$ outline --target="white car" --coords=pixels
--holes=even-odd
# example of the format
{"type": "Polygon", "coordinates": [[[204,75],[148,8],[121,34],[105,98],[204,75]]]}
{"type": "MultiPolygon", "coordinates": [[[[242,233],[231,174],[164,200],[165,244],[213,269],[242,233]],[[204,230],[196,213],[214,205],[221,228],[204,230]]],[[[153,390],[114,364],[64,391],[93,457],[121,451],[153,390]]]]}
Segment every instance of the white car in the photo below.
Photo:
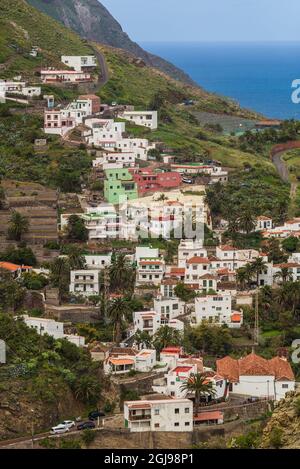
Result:
{"type": "Polygon", "coordinates": [[[69,432],[69,428],[65,425],[61,424],[51,428],[50,434],[62,434],[68,432],[69,432]]]}
{"type": "Polygon", "coordinates": [[[70,429],[70,428],[75,427],[75,422],[70,420],[66,420],[64,421],[59,425],[63,425],[70,429]]]}

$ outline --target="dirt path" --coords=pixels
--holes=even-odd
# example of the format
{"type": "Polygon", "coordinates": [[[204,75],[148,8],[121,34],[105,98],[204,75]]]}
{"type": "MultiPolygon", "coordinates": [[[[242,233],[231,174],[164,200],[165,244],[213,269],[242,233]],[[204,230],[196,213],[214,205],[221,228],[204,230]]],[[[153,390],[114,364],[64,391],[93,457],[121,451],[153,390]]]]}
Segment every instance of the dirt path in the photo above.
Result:
{"type": "Polygon", "coordinates": [[[274,164],[282,181],[286,183],[290,183],[289,174],[287,166],[283,160],[282,159],[283,154],[287,151],[280,151],[282,152],[275,153],[272,157],[273,164],[274,164]]]}

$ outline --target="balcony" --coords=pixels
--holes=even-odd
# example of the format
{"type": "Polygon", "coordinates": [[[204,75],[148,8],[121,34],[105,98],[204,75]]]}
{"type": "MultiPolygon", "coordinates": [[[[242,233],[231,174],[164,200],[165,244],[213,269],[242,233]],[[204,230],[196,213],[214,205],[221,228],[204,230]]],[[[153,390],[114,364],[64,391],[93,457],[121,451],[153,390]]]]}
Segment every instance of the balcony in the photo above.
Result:
{"type": "Polygon", "coordinates": [[[132,421],[137,421],[150,420],[151,418],[151,414],[145,414],[135,415],[129,414],[129,420],[132,421]]]}

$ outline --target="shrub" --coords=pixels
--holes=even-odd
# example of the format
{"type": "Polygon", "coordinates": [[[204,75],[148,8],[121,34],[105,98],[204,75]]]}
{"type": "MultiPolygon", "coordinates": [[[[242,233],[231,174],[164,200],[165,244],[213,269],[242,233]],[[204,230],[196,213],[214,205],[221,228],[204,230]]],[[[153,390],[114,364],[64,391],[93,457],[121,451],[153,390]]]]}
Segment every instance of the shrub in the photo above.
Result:
{"type": "Polygon", "coordinates": [[[96,436],[96,433],[90,429],[85,429],[82,434],[81,438],[86,447],[88,447],[94,440],[96,436]]]}
{"type": "Polygon", "coordinates": [[[276,449],[278,449],[283,445],[282,438],[283,430],[277,427],[274,427],[271,431],[270,435],[269,440],[270,445],[276,449]]]}

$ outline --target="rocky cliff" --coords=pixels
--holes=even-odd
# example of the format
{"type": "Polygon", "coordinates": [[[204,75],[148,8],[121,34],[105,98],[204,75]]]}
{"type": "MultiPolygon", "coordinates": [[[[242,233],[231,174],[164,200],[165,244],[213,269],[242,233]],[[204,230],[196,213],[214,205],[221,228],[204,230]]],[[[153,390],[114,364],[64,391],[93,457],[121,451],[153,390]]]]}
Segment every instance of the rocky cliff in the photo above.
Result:
{"type": "Polygon", "coordinates": [[[263,432],[262,445],[263,448],[275,448],[296,449],[300,449],[300,391],[299,387],[296,391],[290,392],[287,394],[286,398],[279,401],[270,419],[263,432]]]}
{"type": "Polygon", "coordinates": [[[26,0],[33,6],[64,24],[64,25],[78,33],[83,38],[104,44],[123,49],[142,59],[146,64],[159,69],[176,79],[192,84],[193,82],[189,76],[169,62],[142,49],[137,43],[133,42],[127,34],[123,30],[121,26],[103,5],[97,0],[26,0]]]}

